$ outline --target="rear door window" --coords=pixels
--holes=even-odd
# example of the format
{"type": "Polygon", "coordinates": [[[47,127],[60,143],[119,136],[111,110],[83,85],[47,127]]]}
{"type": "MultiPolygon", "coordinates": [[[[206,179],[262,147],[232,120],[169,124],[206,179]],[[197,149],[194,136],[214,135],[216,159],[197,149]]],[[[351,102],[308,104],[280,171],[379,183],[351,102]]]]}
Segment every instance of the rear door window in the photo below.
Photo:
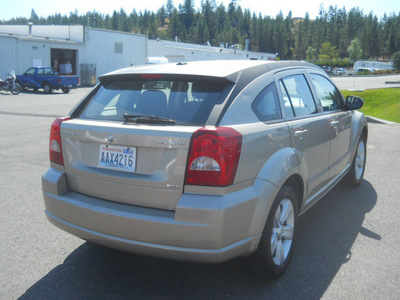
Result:
{"type": "Polygon", "coordinates": [[[283,97],[284,107],[286,115],[287,118],[291,118],[295,116],[294,113],[293,109],[289,96],[283,83],[281,79],[279,82],[280,87],[283,97]]]}
{"type": "Polygon", "coordinates": [[[178,124],[183,125],[204,125],[209,116],[212,109],[227,85],[221,83],[201,81],[163,80],[128,80],[122,81],[108,82],[101,87],[86,106],[80,116],[81,119],[116,121],[124,121],[124,114],[133,115],[138,115],[153,116],[172,119],[178,124]]]}

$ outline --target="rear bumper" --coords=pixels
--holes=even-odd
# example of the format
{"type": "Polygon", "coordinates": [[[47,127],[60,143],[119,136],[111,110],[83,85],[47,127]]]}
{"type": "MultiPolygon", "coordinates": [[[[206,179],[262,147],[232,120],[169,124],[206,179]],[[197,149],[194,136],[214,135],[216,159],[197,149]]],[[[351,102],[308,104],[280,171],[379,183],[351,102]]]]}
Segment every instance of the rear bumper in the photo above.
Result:
{"type": "Polygon", "coordinates": [[[238,256],[250,254],[256,250],[269,209],[277,191],[274,186],[265,181],[256,179],[253,185],[242,190],[224,195],[183,194],[175,211],[171,211],[135,206],[103,200],[69,191],[63,172],[50,168],[42,178],[43,195],[46,209],[46,214],[49,221],[58,227],[78,237],[109,247],[134,253],[181,260],[204,262],[222,262],[238,256]]]}

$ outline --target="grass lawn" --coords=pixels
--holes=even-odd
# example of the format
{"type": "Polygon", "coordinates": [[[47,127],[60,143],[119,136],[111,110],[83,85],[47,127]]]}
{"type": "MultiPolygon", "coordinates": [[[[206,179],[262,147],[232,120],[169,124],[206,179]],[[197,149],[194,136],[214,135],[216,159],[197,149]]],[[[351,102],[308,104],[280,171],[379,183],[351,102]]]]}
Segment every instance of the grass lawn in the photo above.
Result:
{"type": "Polygon", "coordinates": [[[353,95],[361,97],[364,101],[364,106],[360,110],[366,115],[386,120],[395,122],[400,123],[400,89],[396,88],[389,88],[387,89],[378,89],[366,90],[362,92],[348,91],[341,91],[344,97],[349,95],[353,95]]]}

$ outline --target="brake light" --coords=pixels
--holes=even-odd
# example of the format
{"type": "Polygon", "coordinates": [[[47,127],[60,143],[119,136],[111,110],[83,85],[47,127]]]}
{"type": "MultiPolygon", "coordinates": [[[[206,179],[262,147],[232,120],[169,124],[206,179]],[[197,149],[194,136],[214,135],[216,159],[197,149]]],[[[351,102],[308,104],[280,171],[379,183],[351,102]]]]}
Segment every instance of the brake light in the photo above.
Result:
{"type": "Polygon", "coordinates": [[[143,74],[138,76],[141,78],[144,79],[159,79],[163,77],[159,74],[143,74]]]}
{"type": "Polygon", "coordinates": [[[242,141],[242,135],[233,129],[228,127],[206,128],[205,127],[196,131],[192,136],[188,159],[186,174],[185,184],[193,185],[212,186],[227,186],[233,184],[240,156],[242,141]]]}
{"type": "Polygon", "coordinates": [[[66,121],[70,119],[69,115],[68,117],[64,117],[55,119],[51,125],[50,142],[49,149],[50,147],[50,161],[55,163],[57,164],[64,165],[62,149],[61,140],[61,133],[60,128],[63,121],[66,121]]]}

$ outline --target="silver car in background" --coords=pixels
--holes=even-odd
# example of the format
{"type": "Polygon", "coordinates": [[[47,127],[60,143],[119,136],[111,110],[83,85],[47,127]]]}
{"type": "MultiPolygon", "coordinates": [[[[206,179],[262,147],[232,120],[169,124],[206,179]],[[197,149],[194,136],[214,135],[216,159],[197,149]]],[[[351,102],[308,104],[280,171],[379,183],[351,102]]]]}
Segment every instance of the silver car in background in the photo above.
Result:
{"type": "Polygon", "coordinates": [[[357,186],[362,182],[365,166],[368,129],[364,115],[356,110],[364,104],[361,98],[350,96],[345,99],[322,69],[306,62],[218,61],[204,61],[128,68],[101,76],[99,85],[71,111],[70,116],[56,119],[52,125],[50,140],[50,167],[41,179],[47,218],[56,226],[83,239],[102,245],[134,253],[174,259],[202,262],[222,262],[236,257],[251,255],[262,274],[270,278],[278,277],[286,270],[293,252],[299,216],[319,200],[341,180],[350,185],[357,186]]]}

